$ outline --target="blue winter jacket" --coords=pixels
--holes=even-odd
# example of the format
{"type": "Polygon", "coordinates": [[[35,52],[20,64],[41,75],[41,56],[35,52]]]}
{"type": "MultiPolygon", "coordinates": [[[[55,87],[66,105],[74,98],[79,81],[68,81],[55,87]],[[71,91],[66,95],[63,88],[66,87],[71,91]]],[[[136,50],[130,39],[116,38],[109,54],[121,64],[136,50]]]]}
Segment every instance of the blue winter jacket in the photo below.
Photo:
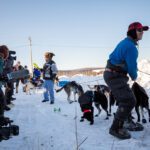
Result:
{"type": "Polygon", "coordinates": [[[40,70],[39,70],[35,68],[34,69],[33,74],[35,78],[38,77],[42,76],[41,75],[41,74],[40,70]]]}
{"type": "Polygon", "coordinates": [[[137,78],[137,65],[138,51],[136,47],[137,43],[130,38],[128,37],[126,38],[120,42],[111,54],[110,53],[109,59],[110,63],[116,66],[120,66],[123,70],[124,71],[125,71],[129,74],[133,81],[134,80],[137,78]]]}

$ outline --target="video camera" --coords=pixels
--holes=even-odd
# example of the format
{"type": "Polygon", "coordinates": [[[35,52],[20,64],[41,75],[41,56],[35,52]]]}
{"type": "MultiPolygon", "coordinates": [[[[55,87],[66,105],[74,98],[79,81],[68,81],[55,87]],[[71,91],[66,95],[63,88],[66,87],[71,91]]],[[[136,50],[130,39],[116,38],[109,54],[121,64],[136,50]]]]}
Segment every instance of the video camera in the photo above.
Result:
{"type": "Polygon", "coordinates": [[[16,54],[16,52],[11,50],[9,51],[9,55],[8,59],[12,59],[15,60],[18,58],[15,56],[11,56],[16,54]]]}
{"type": "Polygon", "coordinates": [[[16,60],[16,56],[11,56],[16,54],[16,52],[14,51],[9,51],[9,55],[7,59],[5,61],[3,69],[3,75],[6,76],[7,76],[7,74],[13,71],[14,60],[16,60]]]}
{"type": "Polygon", "coordinates": [[[19,126],[10,124],[14,121],[12,120],[10,120],[10,119],[6,117],[2,117],[1,119],[0,117],[0,141],[4,140],[8,140],[11,136],[15,136],[19,135],[19,126]]]}
{"type": "Polygon", "coordinates": [[[8,140],[8,139],[12,137],[10,136],[18,136],[19,134],[19,126],[10,124],[14,121],[10,120],[9,124],[8,122],[9,125],[8,126],[0,127],[0,142],[3,140],[8,140]]]}
{"type": "Polygon", "coordinates": [[[5,61],[3,69],[3,73],[4,74],[0,75],[0,81],[4,82],[8,82],[8,80],[10,80],[8,76],[9,75],[10,77],[9,73],[10,75],[13,71],[13,69],[14,61],[15,61],[17,57],[15,56],[11,56],[16,54],[16,52],[15,51],[9,50],[9,55],[7,59],[5,61]]]}

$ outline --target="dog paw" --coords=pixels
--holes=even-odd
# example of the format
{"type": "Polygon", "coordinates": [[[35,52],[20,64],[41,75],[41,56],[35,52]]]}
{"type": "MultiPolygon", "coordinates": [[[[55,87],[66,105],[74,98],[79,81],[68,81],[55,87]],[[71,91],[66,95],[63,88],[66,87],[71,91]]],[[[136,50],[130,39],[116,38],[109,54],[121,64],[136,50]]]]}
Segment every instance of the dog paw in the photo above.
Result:
{"type": "Polygon", "coordinates": [[[105,120],[108,120],[109,118],[110,117],[106,117],[105,120]]]}
{"type": "Polygon", "coordinates": [[[142,119],[142,123],[147,123],[146,119],[142,119]]]}
{"type": "Polygon", "coordinates": [[[93,122],[90,122],[90,125],[93,125],[94,124],[94,120],[93,122]]]}
{"type": "Polygon", "coordinates": [[[81,119],[80,122],[83,122],[84,120],[85,119],[81,119]]]}

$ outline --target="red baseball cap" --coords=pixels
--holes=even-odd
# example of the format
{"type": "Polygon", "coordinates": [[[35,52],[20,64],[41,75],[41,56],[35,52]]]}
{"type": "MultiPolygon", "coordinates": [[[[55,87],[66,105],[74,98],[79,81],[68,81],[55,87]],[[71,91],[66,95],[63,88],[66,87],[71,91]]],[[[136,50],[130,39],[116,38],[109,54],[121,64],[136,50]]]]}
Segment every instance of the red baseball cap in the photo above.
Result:
{"type": "Polygon", "coordinates": [[[133,22],[135,23],[131,23],[128,28],[128,31],[136,29],[143,29],[143,31],[146,31],[150,28],[147,26],[143,26],[141,23],[137,22],[133,22]]]}

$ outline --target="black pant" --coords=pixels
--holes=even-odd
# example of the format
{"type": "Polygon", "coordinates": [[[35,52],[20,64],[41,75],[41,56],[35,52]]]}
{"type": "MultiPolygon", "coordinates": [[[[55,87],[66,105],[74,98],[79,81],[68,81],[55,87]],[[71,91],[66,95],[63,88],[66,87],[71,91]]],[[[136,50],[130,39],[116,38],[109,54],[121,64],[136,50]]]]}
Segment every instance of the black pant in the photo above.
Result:
{"type": "Polygon", "coordinates": [[[129,116],[136,103],[136,99],[132,91],[127,83],[129,79],[127,76],[117,72],[113,72],[105,71],[104,74],[104,79],[107,84],[111,90],[113,95],[116,100],[118,104],[118,108],[116,113],[115,118],[122,121],[125,121],[129,116]]]}
{"type": "Polygon", "coordinates": [[[1,88],[0,89],[0,117],[4,115],[4,111],[5,103],[5,97],[3,92],[1,88]]]}
{"type": "Polygon", "coordinates": [[[19,85],[20,79],[17,79],[16,82],[16,87],[20,86],[19,85]]]}
{"type": "Polygon", "coordinates": [[[5,93],[6,100],[7,104],[10,104],[11,100],[13,94],[14,88],[13,82],[8,82],[6,86],[5,93]]]}

